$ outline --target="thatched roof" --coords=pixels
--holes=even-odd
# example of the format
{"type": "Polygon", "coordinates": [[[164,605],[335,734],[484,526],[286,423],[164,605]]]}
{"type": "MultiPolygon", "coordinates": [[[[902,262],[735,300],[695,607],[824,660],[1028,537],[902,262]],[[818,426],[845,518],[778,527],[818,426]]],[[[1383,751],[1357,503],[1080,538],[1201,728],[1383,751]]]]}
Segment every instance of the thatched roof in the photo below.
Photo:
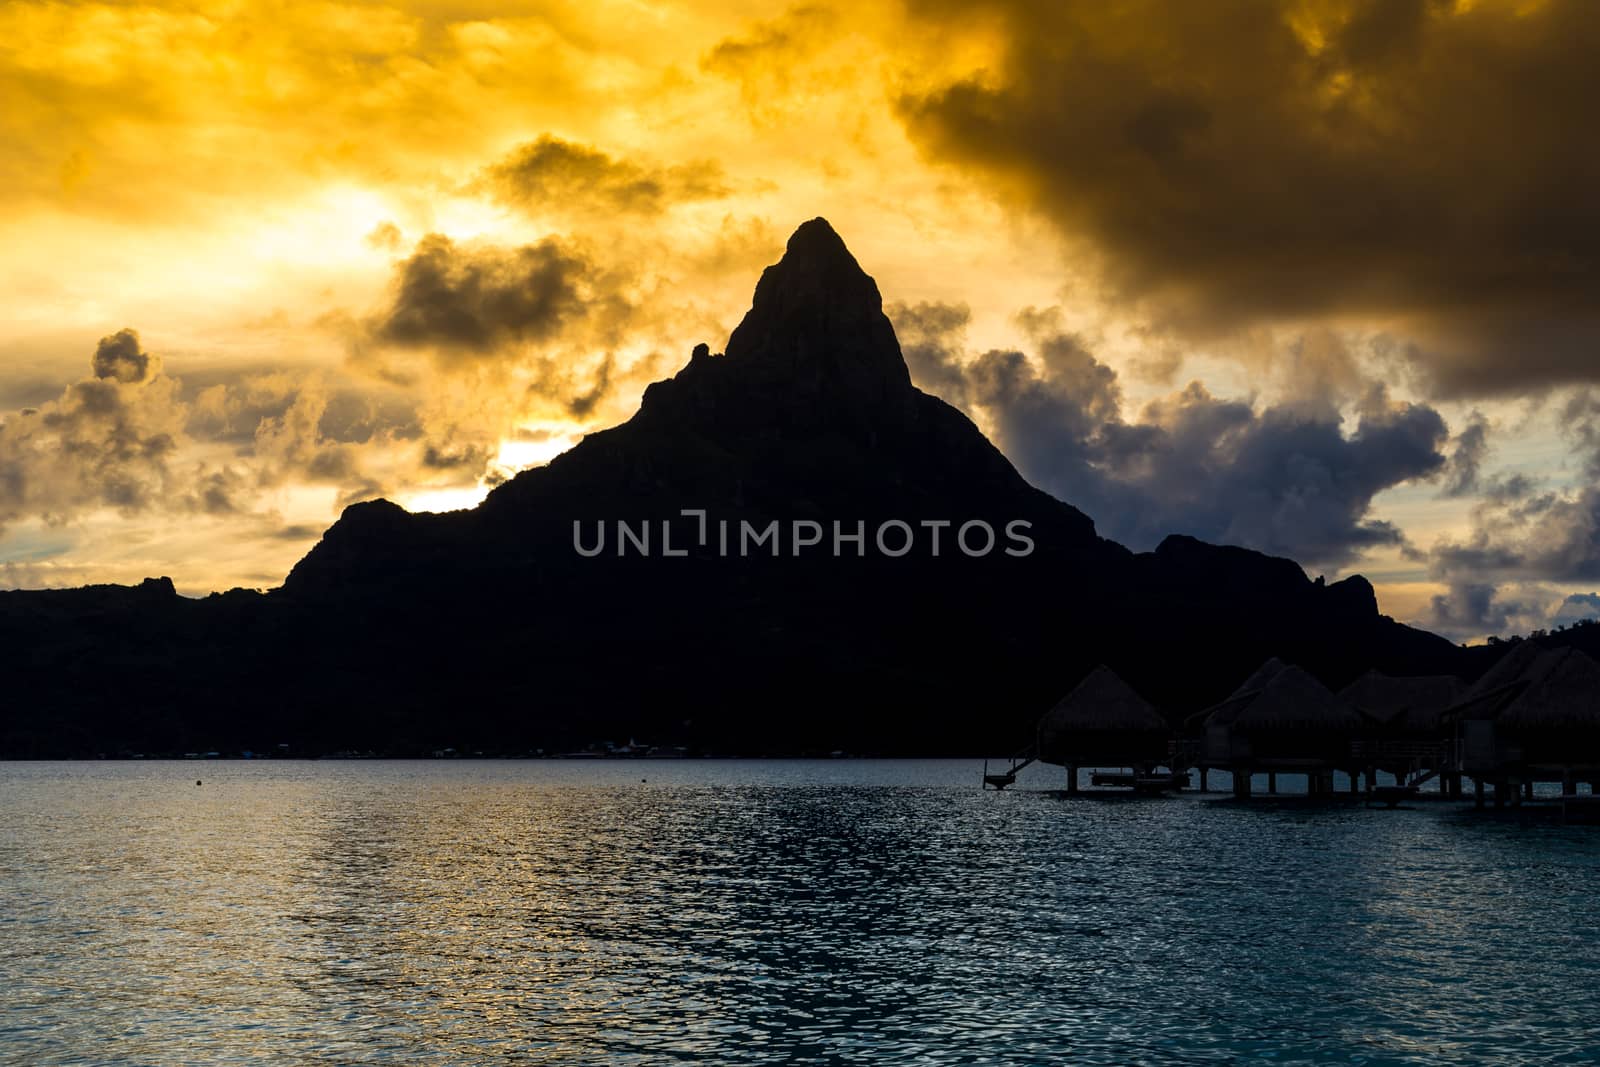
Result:
{"type": "Polygon", "coordinates": [[[1231,725],[1236,730],[1248,733],[1263,732],[1355,732],[1363,729],[1364,721],[1358,713],[1343,702],[1311,675],[1298,667],[1286,667],[1274,676],[1261,691],[1233,716],[1231,725]]]}
{"type": "Polygon", "coordinates": [[[1106,666],[1100,665],[1044,715],[1039,724],[1041,739],[1071,733],[1144,733],[1167,735],[1171,728],[1165,717],[1106,666]]]}
{"type": "Polygon", "coordinates": [[[1463,696],[1468,687],[1454,675],[1440,675],[1395,677],[1371,670],[1340,691],[1338,696],[1341,701],[1377,722],[1425,729],[1438,724],[1440,714],[1463,696]]]}
{"type": "Polygon", "coordinates": [[[1545,652],[1528,672],[1530,685],[1497,716],[1497,722],[1507,726],[1526,729],[1573,728],[1600,728],[1600,664],[1578,649],[1564,648],[1545,652]]]}
{"type": "Polygon", "coordinates": [[[1229,725],[1237,715],[1272,679],[1285,670],[1287,665],[1274,656],[1264,662],[1224,700],[1187,717],[1183,724],[1186,730],[1191,730],[1203,725],[1229,725]]]}
{"type": "Polygon", "coordinates": [[[1261,691],[1253,690],[1232,696],[1185,719],[1185,727],[1191,729],[1198,726],[1229,726],[1261,691]]]}
{"type": "Polygon", "coordinates": [[[1475,686],[1456,703],[1440,714],[1443,721],[1494,719],[1527,688],[1528,683],[1521,681],[1512,682],[1479,692],[1475,686]]]}
{"type": "Polygon", "coordinates": [[[1262,689],[1279,674],[1286,669],[1287,665],[1274,656],[1264,662],[1243,682],[1236,688],[1230,696],[1230,700],[1248,693],[1256,692],[1262,689]]]}
{"type": "Polygon", "coordinates": [[[1478,696],[1518,681],[1526,680],[1532,669],[1546,651],[1534,641],[1519,641],[1487,670],[1470,688],[1466,696],[1478,696]]]}
{"type": "Polygon", "coordinates": [[[1441,714],[1444,719],[1497,719],[1558,664],[1567,650],[1546,650],[1531,640],[1518,643],[1473,684],[1458,701],[1441,714]]]}

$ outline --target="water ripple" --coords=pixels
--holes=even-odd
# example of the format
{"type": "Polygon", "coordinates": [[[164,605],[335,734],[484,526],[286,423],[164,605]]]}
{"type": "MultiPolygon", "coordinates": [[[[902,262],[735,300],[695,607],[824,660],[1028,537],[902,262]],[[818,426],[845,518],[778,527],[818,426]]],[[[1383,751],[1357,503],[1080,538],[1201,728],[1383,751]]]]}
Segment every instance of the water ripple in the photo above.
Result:
{"type": "Polygon", "coordinates": [[[193,764],[7,764],[0,774],[0,1058],[16,1063],[278,1063],[604,1062],[1231,1063],[1589,1062],[1600,1000],[1599,834],[1531,816],[1482,818],[1450,808],[1389,811],[1185,798],[1154,800],[1067,799],[1046,792],[980,793],[973,763],[289,763],[251,764],[193,764]]]}

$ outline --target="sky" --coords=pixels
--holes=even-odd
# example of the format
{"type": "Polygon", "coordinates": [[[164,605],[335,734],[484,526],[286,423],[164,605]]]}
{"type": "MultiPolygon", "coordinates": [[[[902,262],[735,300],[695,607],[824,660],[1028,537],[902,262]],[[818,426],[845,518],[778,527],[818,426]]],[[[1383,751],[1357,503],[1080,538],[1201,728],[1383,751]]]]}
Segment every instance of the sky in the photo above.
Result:
{"type": "Polygon", "coordinates": [[[170,575],[184,594],[275,585],[347,504],[384,495],[416,511],[471,506],[498,482],[631,415],[647,383],[675,372],[701,340],[719,350],[796,224],[825,215],[879,284],[917,384],[969,413],[1031,481],[1090,513],[1102,533],[1142,551],[1174,531],[1294,557],[1313,575],[1367,574],[1386,613],[1467,642],[1600,616],[1600,148],[1588,121],[1600,88],[1600,9],[1585,0],[1096,0],[863,0],[766,8],[730,2],[77,4],[10,0],[0,14],[0,587],[49,587],[170,575]]]}

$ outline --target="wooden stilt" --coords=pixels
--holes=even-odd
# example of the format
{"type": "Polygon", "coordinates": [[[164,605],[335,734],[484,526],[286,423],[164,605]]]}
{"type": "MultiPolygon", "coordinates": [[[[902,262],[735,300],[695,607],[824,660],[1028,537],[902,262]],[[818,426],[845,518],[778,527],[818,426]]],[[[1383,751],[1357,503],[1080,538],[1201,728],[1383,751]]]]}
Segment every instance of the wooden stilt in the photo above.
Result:
{"type": "Polygon", "coordinates": [[[1485,789],[1484,782],[1480,779],[1474,779],[1474,800],[1476,808],[1481,809],[1485,806],[1485,789]]]}
{"type": "Polygon", "coordinates": [[[1067,791],[1069,795],[1076,795],[1079,791],[1078,781],[1079,775],[1079,768],[1075,765],[1067,765],[1066,769],[1067,773],[1067,791]]]}
{"type": "Polygon", "coordinates": [[[1267,792],[1270,794],[1277,794],[1277,777],[1276,772],[1270,771],[1267,774],[1267,792]]]}

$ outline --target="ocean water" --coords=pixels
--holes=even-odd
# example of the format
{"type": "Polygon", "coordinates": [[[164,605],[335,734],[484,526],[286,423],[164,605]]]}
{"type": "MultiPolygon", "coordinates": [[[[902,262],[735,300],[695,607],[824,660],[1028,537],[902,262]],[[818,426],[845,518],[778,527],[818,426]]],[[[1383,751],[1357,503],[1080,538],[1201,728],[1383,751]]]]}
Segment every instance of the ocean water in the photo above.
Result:
{"type": "Polygon", "coordinates": [[[0,1062],[21,1064],[440,1063],[1478,1063],[1595,1062],[1600,1046],[1600,829],[1565,826],[1534,809],[1490,814],[1436,802],[1395,811],[1209,798],[1063,798],[1057,768],[1029,768],[1013,792],[980,792],[980,761],[196,762],[0,764],[0,1062]]]}

